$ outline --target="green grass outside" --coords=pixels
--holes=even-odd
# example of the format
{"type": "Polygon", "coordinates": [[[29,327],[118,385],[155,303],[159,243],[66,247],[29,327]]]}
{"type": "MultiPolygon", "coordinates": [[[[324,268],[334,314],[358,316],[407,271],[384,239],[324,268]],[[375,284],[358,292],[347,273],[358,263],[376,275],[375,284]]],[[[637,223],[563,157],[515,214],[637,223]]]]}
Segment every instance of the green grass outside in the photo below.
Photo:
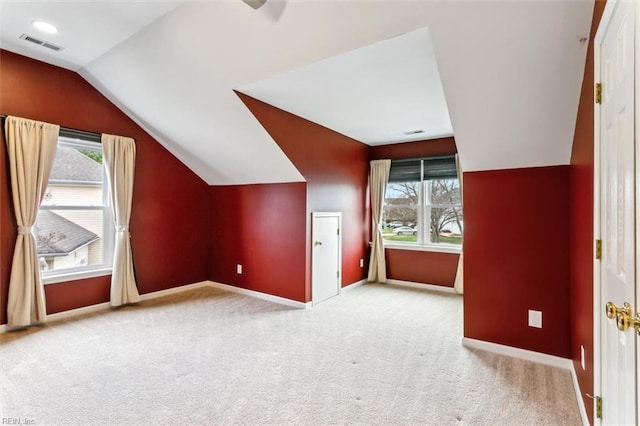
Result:
{"type": "Polygon", "coordinates": [[[462,243],[462,237],[460,236],[445,236],[441,235],[440,238],[441,242],[444,243],[461,245],[462,243]]]}
{"type": "Polygon", "coordinates": [[[418,241],[417,240],[417,236],[415,235],[405,235],[383,234],[383,238],[386,240],[391,241],[414,242],[418,241]]]}
{"type": "MultiPolygon", "coordinates": [[[[392,229],[385,229],[382,231],[383,239],[388,241],[411,242],[417,242],[417,235],[394,235],[392,229]]],[[[440,241],[441,243],[461,245],[462,240],[462,236],[448,236],[440,235],[440,241]]]]}

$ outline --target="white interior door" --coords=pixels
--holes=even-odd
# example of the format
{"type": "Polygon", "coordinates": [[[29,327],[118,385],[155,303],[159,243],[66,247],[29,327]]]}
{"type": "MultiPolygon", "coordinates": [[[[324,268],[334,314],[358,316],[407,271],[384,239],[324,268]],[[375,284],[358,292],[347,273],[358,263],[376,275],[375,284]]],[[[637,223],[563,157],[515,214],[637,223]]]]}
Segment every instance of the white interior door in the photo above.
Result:
{"type": "Polygon", "coordinates": [[[602,425],[636,425],[638,420],[637,353],[637,334],[633,327],[625,331],[618,330],[618,320],[625,303],[629,304],[626,311],[632,319],[638,307],[635,303],[637,280],[636,249],[636,187],[635,100],[635,2],[611,2],[607,4],[596,41],[596,71],[602,85],[602,97],[599,113],[599,146],[600,230],[602,242],[602,254],[600,272],[600,291],[601,311],[599,316],[600,354],[600,379],[602,403],[602,425]],[[606,302],[610,302],[608,315],[604,314],[606,302]]]}
{"type": "Polygon", "coordinates": [[[312,213],[312,300],[314,305],[319,303],[339,294],[341,286],[341,238],[340,234],[341,218],[341,213],[312,213]]]}

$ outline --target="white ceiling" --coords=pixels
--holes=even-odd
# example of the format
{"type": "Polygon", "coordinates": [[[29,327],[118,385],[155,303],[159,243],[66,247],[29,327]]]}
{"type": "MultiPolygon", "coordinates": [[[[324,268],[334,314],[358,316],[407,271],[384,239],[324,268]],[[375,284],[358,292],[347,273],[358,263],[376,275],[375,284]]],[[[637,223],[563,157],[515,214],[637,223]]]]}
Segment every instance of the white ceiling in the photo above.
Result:
{"type": "Polygon", "coordinates": [[[238,91],[287,111],[294,111],[297,115],[314,122],[323,124],[338,132],[364,143],[374,145],[429,139],[453,135],[449,115],[428,29],[423,28],[313,63],[309,65],[240,87],[238,91]]]}
{"type": "Polygon", "coordinates": [[[2,48],[62,67],[76,71],[113,48],[180,4],[184,0],[151,2],[139,1],[106,1],[84,0],[62,1],[57,0],[41,1],[19,0],[0,0],[0,41],[2,48]],[[63,51],[54,54],[46,49],[19,39],[22,33],[63,47],[63,51]],[[30,24],[36,19],[55,24],[59,31],[56,35],[42,34],[30,24]]]}
{"type": "Polygon", "coordinates": [[[420,129],[433,136],[451,133],[451,124],[465,171],[568,164],[584,67],[593,0],[517,1],[436,1],[400,0],[370,1],[270,0],[257,11],[238,1],[160,2],[11,2],[0,0],[1,47],[77,71],[211,185],[300,181],[301,175],[232,91],[236,89],[371,145],[426,138],[405,136],[402,132],[420,129]],[[66,48],[61,52],[48,52],[16,38],[25,32],[66,48]],[[37,35],[29,23],[34,19],[46,20],[61,28],[56,36],[37,35]],[[448,106],[450,125],[444,113],[448,106]]]}

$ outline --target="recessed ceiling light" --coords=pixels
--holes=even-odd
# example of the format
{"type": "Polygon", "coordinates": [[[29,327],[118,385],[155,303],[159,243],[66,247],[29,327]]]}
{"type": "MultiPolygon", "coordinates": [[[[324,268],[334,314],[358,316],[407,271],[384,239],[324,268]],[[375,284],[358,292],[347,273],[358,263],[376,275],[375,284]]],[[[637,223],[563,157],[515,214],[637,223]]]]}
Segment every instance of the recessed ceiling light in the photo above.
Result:
{"type": "Polygon", "coordinates": [[[54,26],[53,25],[43,21],[33,21],[32,24],[35,28],[42,32],[49,34],[54,34],[58,32],[58,29],[54,26]]]}

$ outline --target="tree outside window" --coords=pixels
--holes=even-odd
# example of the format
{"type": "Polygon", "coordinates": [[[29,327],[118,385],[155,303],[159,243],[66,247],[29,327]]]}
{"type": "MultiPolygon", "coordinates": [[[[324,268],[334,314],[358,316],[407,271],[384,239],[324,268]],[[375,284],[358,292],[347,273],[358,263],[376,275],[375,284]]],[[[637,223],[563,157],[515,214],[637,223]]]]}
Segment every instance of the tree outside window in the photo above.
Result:
{"type": "MultiPolygon", "coordinates": [[[[428,161],[422,162],[417,163],[417,178],[415,173],[408,173],[406,164],[400,164],[402,174],[407,176],[412,180],[400,181],[396,178],[388,184],[385,199],[382,224],[383,238],[388,241],[422,244],[451,244],[460,245],[462,240],[463,223],[459,181],[457,177],[450,177],[452,172],[455,176],[455,162],[452,163],[454,171],[448,172],[449,178],[429,178],[430,171],[424,169],[429,167],[428,161]],[[419,179],[421,175],[428,178],[419,179]]],[[[439,161],[437,172],[443,174],[443,162],[439,161]]],[[[392,162],[392,177],[394,166],[392,162]]]]}

